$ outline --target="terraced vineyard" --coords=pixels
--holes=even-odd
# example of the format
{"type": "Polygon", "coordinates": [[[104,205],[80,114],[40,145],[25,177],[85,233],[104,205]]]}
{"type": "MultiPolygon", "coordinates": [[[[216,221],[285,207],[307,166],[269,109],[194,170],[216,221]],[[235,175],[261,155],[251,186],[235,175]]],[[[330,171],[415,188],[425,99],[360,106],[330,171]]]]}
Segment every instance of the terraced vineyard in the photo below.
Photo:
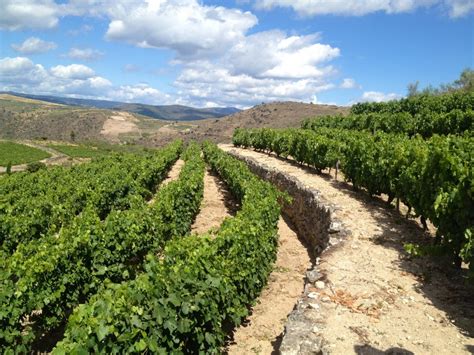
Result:
{"type": "MultiPolygon", "coordinates": [[[[320,173],[334,169],[359,193],[399,201],[408,207],[407,216],[418,217],[426,228],[429,220],[436,228],[436,236],[428,245],[404,244],[411,255],[434,255],[440,262],[447,257],[452,267],[474,269],[473,139],[471,94],[457,94],[433,99],[414,98],[396,103],[355,105],[350,115],[306,120],[301,129],[236,129],[233,138],[235,147],[176,141],[159,150],[119,151],[96,154],[95,148],[59,146],[73,153],[90,155],[93,160],[71,167],[56,166],[34,172],[18,172],[0,178],[0,349],[5,353],[52,352],[56,354],[103,353],[190,353],[249,352],[264,346],[265,352],[276,350],[287,320],[285,335],[292,333],[291,323],[318,311],[307,325],[298,325],[297,348],[309,339],[321,350],[323,342],[313,334],[324,334],[321,319],[329,315],[331,331],[324,335],[343,353],[354,344],[341,345],[332,336],[340,332],[354,332],[354,325],[338,330],[336,324],[359,324],[361,314],[379,317],[384,303],[393,302],[402,286],[382,292],[364,278],[375,299],[385,297],[369,310],[355,305],[358,278],[365,275],[385,283],[398,266],[388,271],[360,264],[361,254],[343,248],[353,242],[343,225],[367,239],[379,237],[378,213],[358,196],[347,196],[320,173]],[[343,253],[341,267],[319,268],[319,259],[328,250],[343,253]],[[356,316],[337,323],[340,316],[323,307],[324,302],[345,307],[356,316]],[[227,188],[216,205],[204,187],[214,181],[214,195],[221,183],[227,188]],[[218,224],[213,216],[200,214],[213,208],[225,209],[231,199],[234,211],[222,211],[218,224]],[[335,209],[323,196],[331,196],[343,205],[335,209]],[[247,331],[239,332],[238,325],[249,318],[247,331]],[[271,329],[260,320],[273,316],[271,329]],[[292,283],[293,290],[281,289],[282,282],[292,283]],[[352,279],[343,290],[332,287],[352,279]],[[282,209],[292,229],[279,216],[282,209]],[[279,187],[258,178],[251,170],[279,187]],[[307,243],[306,250],[295,233],[307,243]],[[212,229],[202,225],[212,220],[212,229]],[[340,211],[346,220],[335,218],[340,211]],[[332,245],[343,245],[334,251],[332,245]],[[278,168],[267,167],[262,161],[278,168]]],[[[396,260],[385,248],[370,242],[355,244],[354,250],[362,246],[368,257],[396,260]]],[[[391,219],[384,232],[400,235],[406,231],[391,219]]],[[[283,338],[282,353],[295,353],[283,338]]],[[[425,327],[413,308],[413,316],[425,327]]],[[[445,343],[433,348],[447,350],[445,343]]],[[[416,288],[405,279],[406,288],[416,288]]]]}
{"type": "Polygon", "coordinates": [[[428,218],[437,227],[437,236],[434,245],[421,249],[414,245],[407,246],[414,254],[425,253],[448,256],[459,268],[464,261],[474,274],[474,201],[473,197],[474,179],[473,169],[474,163],[473,111],[474,103],[474,92],[461,92],[439,96],[423,96],[379,104],[355,104],[349,116],[326,117],[306,120],[300,129],[277,130],[273,129],[238,129],[234,132],[233,141],[235,146],[252,147],[259,151],[272,152],[285,158],[290,157],[300,164],[306,164],[320,171],[327,169],[340,169],[355,189],[363,188],[371,195],[387,195],[389,204],[395,198],[404,203],[420,217],[424,227],[428,218]]]}
{"type": "Polygon", "coordinates": [[[114,352],[151,350],[165,352],[187,349],[207,351],[221,348],[225,334],[223,323],[238,324],[265,283],[276,255],[276,225],[279,217],[278,192],[270,184],[260,181],[245,166],[209,143],[204,146],[204,157],[199,146],[191,143],[183,150],[181,142],[176,142],[151,155],[115,155],[71,168],[54,168],[34,173],[18,173],[1,180],[1,234],[2,250],[1,279],[0,346],[7,352],[25,352],[40,348],[66,324],[64,338],[53,351],[59,353],[75,351],[114,352]],[[214,236],[188,236],[202,199],[204,170],[206,163],[225,181],[241,206],[236,216],[225,221],[214,236]],[[185,162],[177,179],[159,188],[160,183],[179,155],[185,162]]]}

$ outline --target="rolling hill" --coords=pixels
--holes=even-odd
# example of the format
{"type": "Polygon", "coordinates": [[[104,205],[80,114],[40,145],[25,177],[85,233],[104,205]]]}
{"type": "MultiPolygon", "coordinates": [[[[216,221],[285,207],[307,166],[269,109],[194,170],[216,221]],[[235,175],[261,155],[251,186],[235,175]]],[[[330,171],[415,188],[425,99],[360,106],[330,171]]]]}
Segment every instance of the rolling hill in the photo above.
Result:
{"type": "Polygon", "coordinates": [[[185,121],[198,120],[210,118],[218,118],[232,114],[240,111],[239,109],[231,107],[197,108],[180,105],[150,105],[138,103],[127,103],[115,101],[73,98],[43,95],[35,95],[12,92],[0,92],[0,94],[8,94],[14,96],[47,102],[65,105],[103,109],[126,111],[139,114],[153,118],[174,121],[185,121]]]}
{"type": "Polygon", "coordinates": [[[0,138],[7,139],[32,139],[68,141],[73,140],[81,141],[90,140],[104,140],[116,143],[133,141],[144,136],[151,134],[169,122],[121,111],[65,105],[0,93],[0,138]]]}
{"type": "MultiPolygon", "coordinates": [[[[114,143],[130,142],[150,146],[160,146],[178,138],[186,140],[194,139],[199,141],[210,140],[217,142],[230,142],[233,130],[238,127],[248,128],[265,127],[273,128],[298,127],[305,118],[333,114],[344,114],[348,112],[348,108],[329,105],[318,105],[293,102],[278,102],[263,104],[220,118],[191,120],[183,122],[178,120],[172,121],[152,119],[148,116],[137,113],[129,113],[138,107],[126,111],[94,108],[55,103],[6,94],[0,94],[0,138],[13,139],[42,139],[68,141],[103,140],[114,143]]],[[[173,115],[181,109],[181,117],[185,117],[186,112],[181,107],[169,106],[167,108],[173,115]]]]}

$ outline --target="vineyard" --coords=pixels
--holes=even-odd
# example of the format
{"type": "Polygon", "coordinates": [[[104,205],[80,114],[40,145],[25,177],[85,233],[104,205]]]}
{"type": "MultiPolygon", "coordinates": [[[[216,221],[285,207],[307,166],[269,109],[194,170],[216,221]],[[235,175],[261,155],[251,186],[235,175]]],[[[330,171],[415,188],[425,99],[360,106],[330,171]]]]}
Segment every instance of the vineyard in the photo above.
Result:
{"type": "Polygon", "coordinates": [[[203,154],[199,145],[191,144],[184,148],[181,142],[176,142],[151,155],[118,155],[98,159],[91,163],[68,168],[59,167],[32,173],[18,173],[1,180],[1,236],[2,248],[1,281],[0,344],[6,352],[26,352],[67,322],[64,338],[55,348],[54,353],[68,353],[72,351],[112,352],[152,350],[158,353],[189,349],[203,350],[220,349],[224,340],[223,324],[238,324],[248,311],[247,305],[251,304],[265,284],[276,254],[276,223],[279,217],[278,192],[270,185],[257,179],[245,166],[210,144],[204,145],[203,154]],[[214,236],[187,237],[203,197],[203,176],[207,163],[227,184],[242,207],[236,216],[225,221],[214,236]],[[180,155],[185,163],[177,179],[157,189],[169,169],[180,155]],[[161,333],[152,332],[157,328],[163,329],[161,333]]]}
{"type": "MultiPolygon", "coordinates": [[[[93,160],[69,167],[56,166],[34,172],[20,172],[1,176],[0,183],[0,348],[6,354],[48,351],[54,354],[121,353],[220,353],[228,344],[230,332],[244,321],[268,284],[281,248],[280,214],[286,209],[299,209],[293,216],[294,228],[318,229],[327,234],[315,243],[313,259],[318,260],[323,250],[334,241],[334,236],[345,237],[329,203],[319,200],[319,192],[308,188],[311,198],[302,198],[296,203],[295,193],[264,180],[282,176],[275,171],[258,174],[248,161],[241,161],[214,143],[177,140],[158,150],[96,152],[85,147],[56,146],[68,151],[86,153],[93,160]],[[200,234],[192,233],[192,226],[202,209],[206,175],[210,170],[229,191],[238,211],[215,228],[200,234]],[[179,173],[172,179],[166,177],[179,164],[179,173]],[[320,217],[304,208],[320,208],[320,217]]],[[[350,115],[317,117],[304,121],[301,128],[273,129],[267,128],[235,129],[232,143],[254,157],[273,159],[297,174],[308,167],[310,178],[328,170],[340,175],[358,193],[382,197],[390,204],[396,200],[407,207],[407,218],[418,219],[426,229],[430,221],[437,233],[428,245],[404,244],[411,256],[433,256],[436,261],[446,260],[457,269],[468,268],[474,278],[474,179],[473,94],[459,92],[436,97],[423,95],[387,103],[353,105],[350,115]]],[[[352,304],[356,296],[336,289],[326,293],[322,275],[310,282],[307,275],[301,282],[309,309],[316,312],[322,307],[314,299],[324,299],[359,314],[364,312],[352,304]]],[[[356,198],[337,197],[329,182],[318,183],[337,200],[347,202],[356,198]]],[[[360,202],[356,216],[364,216],[360,202]]],[[[370,317],[380,316],[371,308],[370,317]]],[[[303,328],[314,333],[315,326],[303,328]]],[[[349,224],[355,231],[358,223],[349,224]]]]}
{"type": "Polygon", "coordinates": [[[232,140],[235,146],[252,147],[259,151],[271,152],[285,158],[290,157],[300,164],[306,164],[320,171],[327,169],[339,169],[355,189],[363,188],[371,195],[387,195],[390,204],[396,197],[418,216],[425,227],[427,218],[437,227],[437,235],[433,245],[423,248],[412,245],[406,245],[413,253],[427,253],[437,255],[448,255],[456,266],[460,267],[462,262],[468,264],[474,274],[474,173],[474,138],[472,134],[474,126],[474,94],[470,92],[445,95],[439,97],[423,96],[386,103],[356,104],[348,116],[330,116],[306,120],[300,129],[236,129],[232,140]]]}

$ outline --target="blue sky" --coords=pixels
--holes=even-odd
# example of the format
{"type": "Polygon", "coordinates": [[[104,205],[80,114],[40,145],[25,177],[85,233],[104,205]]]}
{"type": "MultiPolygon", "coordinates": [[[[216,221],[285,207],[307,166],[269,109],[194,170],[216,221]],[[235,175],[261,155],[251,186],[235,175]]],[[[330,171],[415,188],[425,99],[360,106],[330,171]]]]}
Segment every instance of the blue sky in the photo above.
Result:
{"type": "Polygon", "coordinates": [[[183,104],[195,106],[226,106],[247,107],[263,102],[291,100],[346,105],[354,102],[388,100],[405,95],[407,84],[418,80],[421,87],[431,84],[435,86],[455,80],[465,67],[474,67],[474,0],[245,0],[223,1],[169,0],[73,0],[63,1],[43,0],[2,0],[0,19],[0,89],[39,94],[94,98],[154,104],[183,104]]]}

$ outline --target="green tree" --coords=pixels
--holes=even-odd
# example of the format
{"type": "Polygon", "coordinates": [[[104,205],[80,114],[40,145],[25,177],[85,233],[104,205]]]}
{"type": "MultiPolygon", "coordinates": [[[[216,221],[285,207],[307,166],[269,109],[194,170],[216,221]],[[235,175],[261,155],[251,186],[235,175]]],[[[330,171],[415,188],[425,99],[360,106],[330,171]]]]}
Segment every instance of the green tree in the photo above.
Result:
{"type": "Polygon", "coordinates": [[[469,68],[465,68],[460,75],[460,78],[454,81],[454,86],[459,89],[467,91],[473,91],[474,89],[474,70],[473,70],[469,68]]]}

